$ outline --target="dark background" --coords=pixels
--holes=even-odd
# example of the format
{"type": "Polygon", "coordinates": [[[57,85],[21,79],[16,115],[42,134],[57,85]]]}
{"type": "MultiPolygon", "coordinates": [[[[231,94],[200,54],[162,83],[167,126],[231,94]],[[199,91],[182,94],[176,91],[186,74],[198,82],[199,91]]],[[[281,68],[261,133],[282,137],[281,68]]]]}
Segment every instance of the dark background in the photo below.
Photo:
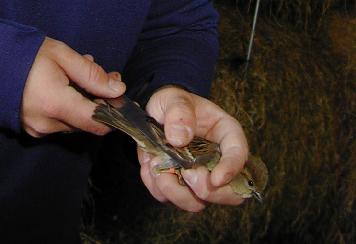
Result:
{"type": "Polygon", "coordinates": [[[139,176],[139,168],[135,153],[135,142],[119,133],[114,133],[107,137],[93,169],[88,197],[83,206],[83,225],[82,238],[85,243],[356,243],[356,151],[355,134],[356,98],[355,94],[356,62],[356,1],[336,0],[317,1],[313,0],[263,0],[257,25],[252,57],[247,73],[244,77],[243,69],[251,27],[255,1],[221,1],[214,1],[221,16],[220,27],[221,50],[212,92],[211,99],[240,121],[243,126],[249,141],[251,151],[263,158],[269,168],[270,178],[263,204],[249,200],[240,207],[210,206],[200,214],[187,213],[170,205],[161,204],[154,200],[143,185],[139,176]]]}

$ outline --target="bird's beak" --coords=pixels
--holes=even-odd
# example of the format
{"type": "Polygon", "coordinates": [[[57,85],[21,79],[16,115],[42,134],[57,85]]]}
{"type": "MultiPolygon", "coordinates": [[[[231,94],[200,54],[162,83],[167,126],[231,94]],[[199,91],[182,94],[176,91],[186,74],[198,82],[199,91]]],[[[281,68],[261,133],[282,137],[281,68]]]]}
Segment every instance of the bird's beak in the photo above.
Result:
{"type": "Polygon", "coordinates": [[[263,203],[263,199],[262,195],[258,192],[257,191],[253,191],[252,193],[253,197],[259,201],[261,203],[263,203]]]}

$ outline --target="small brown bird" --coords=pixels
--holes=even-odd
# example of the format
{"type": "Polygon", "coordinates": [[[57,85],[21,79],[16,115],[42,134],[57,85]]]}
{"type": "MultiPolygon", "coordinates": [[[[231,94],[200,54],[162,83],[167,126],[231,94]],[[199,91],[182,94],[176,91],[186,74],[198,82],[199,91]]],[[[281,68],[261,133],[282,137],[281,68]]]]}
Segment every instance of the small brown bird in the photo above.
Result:
{"type": "MultiPolygon", "coordinates": [[[[221,156],[219,145],[200,137],[195,137],[187,146],[180,148],[174,147],[169,144],[165,138],[163,127],[159,124],[135,103],[124,95],[117,99],[108,101],[104,104],[99,104],[95,110],[93,115],[93,119],[120,130],[131,136],[144,151],[160,157],[162,163],[153,168],[157,173],[168,172],[176,173],[179,177],[181,168],[187,169],[196,167],[200,165],[206,166],[211,171],[218,163],[221,156]]],[[[229,184],[234,192],[244,198],[255,197],[257,200],[262,201],[262,193],[266,186],[268,179],[268,171],[265,165],[260,158],[250,155],[243,170],[235,176],[229,184]]]]}

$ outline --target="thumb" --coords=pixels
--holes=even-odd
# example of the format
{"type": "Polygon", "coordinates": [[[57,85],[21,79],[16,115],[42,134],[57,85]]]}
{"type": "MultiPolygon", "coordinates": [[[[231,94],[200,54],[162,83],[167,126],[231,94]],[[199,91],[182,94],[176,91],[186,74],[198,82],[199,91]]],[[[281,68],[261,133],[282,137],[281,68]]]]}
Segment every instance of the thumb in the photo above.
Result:
{"type": "Polygon", "coordinates": [[[111,98],[117,97],[123,94],[125,90],[125,84],[121,80],[121,76],[109,76],[100,65],[85,57],[76,52],[65,44],[60,44],[58,52],[55,55],[55,60],[58,64],[64,71],[69,78],[75,83],[89,93],[100,97],[111,98]]]}
{"type": "Polygon", "coordinates": [[[191,100],[185,93],[180,94],[182,95],[172,94],[171,98],[165,100],[167,101],[165,114],[164,123],[165,134],[168,141],[171,145],[180,147],[188,144],[192,139],[195,133],[196,123],[196,118],[195,113],[194,106],[191,100]]]}

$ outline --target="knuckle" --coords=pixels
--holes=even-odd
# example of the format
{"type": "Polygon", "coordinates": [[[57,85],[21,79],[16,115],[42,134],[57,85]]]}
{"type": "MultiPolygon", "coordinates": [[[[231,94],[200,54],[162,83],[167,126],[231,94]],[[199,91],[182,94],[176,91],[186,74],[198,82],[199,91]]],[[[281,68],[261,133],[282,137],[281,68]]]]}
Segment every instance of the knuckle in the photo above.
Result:
{"type": "Polygon", "coordinates": [[[170,120],[176,122],[181,122],[190,124],[194,124],[196,120],[196,117],[194,109],[192,106],[184,102],[178,102],[180,101],[176,102],[170,106],[167,114],[168,120],[170,120]]]}
{"type": "Polygon", "coordinates": [[[59,49],[63,49],[68,47],[68,45],[62,41],[58,40],[55,40],[55,44],[59,49]]]}
{"type": "Polygon", "coordinates": [[[59,110],[57,106],[55,104],[51,103],[47,103],[43,104],[43,110],[46,116],[47,116],[51,118],[57,117],[59,112],[59,110]]]}
{"type": "Polygon", "coordinates": [[[68,48],[68,45],[61,41],[52,39],[51,40],[47,42],[48,47],[48,51],[54,55],[61,54],[64,50],[68,48]]]}
{"type": "Polygon", "coordinates": [[[88,130],[90,131],[96,135],[101,136],[103,136],[107,134],[110,130],[109,128],[99,126],[95,126],[97,127],[94,127],[88,130]]]}
{"type": "Polygon", "coordinates": [[[177,98],[176,101],[173,102],[171,106],[172,110],[174,110],[186,112],[190,114],[192,113],[192,107],[190,103],[184,98],[177,98]]]}
{"type": "Polygon", "coordinates": [[[37,133],[29,133],[32,137],[37,138],[41,138],[45,136],[37,133]]]}
{"type": "Polygon", "coordinates": [[[188,206],[187,206],[186,210],[190,212],[196,213],[199,212],[200,212],[206,207],[202,204],[192,204],[188,206]]]}
{"type": "Polygon", "coordinates": [[[202,190],[198,190],[196,193],[196,194],[198,197],[200,199],[205,201],[209,199],[209,195],[210,195],[208,191],[205,189],[200,189],[202,190]]]}
{"type": "Polygon", "coordinates": [[[166,203],[169,201],[163,196],[161,196],[157,194],[154,195],[154,196],[156,200],[162,203],[166,203]]]}
{"type": "Polygon", "coordinates": [[[37,134],[41,135],[45,135],[51,133],[51,130],[49,126],[45,123],[39,123],[41,124],[37,124],[34,129],[35,130],[37,134]]]}
{"type": "Polygon", "coordinates": [[[44,136],[40,134],[35,131],[33,131],[25,129],[26,133],[30,135],[30,136],[36,138],[40,138],[44,136]]]}
{"type": "Polygon", "coordinates": [[[115,72],[114,75],[115,79],[120,80],[121,82],[122,78],[122,77],[120,73],[119,72],[115,72]]]}
{"type": "Polygon", "coordinates": [[[88,78],[89,82],[97,82],[100,78],[100,77],[103,72],[103,68],[99,65],[93,62],[92,61],[89,65],[89,76],[88,78]]]}
{"type": "Polygon", "coordinates": [[[94,61],[94,57],[90,54],[86,54],[82,56],[84,56],[84,57],[93,62],[94,61]]]}
{"type": "Polygon", "coordinates": [[[150,182],[150,177],[149,173],[147,169],[147,167],[141,165],[140,174],[142,180],[145,185],[150,192],[152,188],[152,185],[148,182],[150,182]]]}
{"type": "Polygon", "coordinates": [[[171,193],[172,191],[172,186],[169,184],[158,184],[158,186],[162,193],[171,193]]]}

